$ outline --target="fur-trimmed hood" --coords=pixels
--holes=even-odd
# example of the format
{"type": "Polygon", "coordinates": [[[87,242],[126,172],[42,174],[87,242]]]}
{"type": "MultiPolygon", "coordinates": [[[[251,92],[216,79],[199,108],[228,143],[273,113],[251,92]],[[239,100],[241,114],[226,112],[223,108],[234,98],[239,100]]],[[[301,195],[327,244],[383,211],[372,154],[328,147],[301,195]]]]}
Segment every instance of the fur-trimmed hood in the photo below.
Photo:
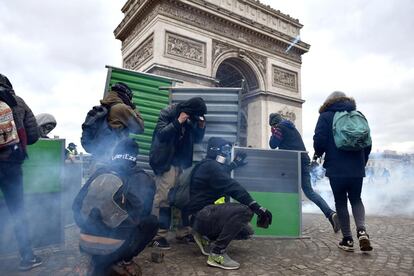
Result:
{"type": "Polygon", "coordinates": [[[320,108],[318,113],[322,113],[328,111],[335,111],[333,112],[340,111],[349,111],[356,110],[356,103],[354,99],[355,98],[347,97],[340,97],[332,99],[331,99],[324,102],[324,103],[320,108]]]}

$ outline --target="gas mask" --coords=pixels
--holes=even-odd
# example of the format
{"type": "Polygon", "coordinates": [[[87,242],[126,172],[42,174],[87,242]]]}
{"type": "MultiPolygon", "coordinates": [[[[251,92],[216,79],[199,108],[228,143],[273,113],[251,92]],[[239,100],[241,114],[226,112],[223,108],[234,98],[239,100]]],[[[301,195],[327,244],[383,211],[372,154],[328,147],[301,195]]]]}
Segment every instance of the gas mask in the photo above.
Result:
{"type": "Polygon", "coordinates": [[[229,164],[231,159],[231,156],[232,146],[228,144],[224,145],[219,148],[211,148],[212,150],[216,150],[217,152],[216,161],[222,164],[229,164]]]}

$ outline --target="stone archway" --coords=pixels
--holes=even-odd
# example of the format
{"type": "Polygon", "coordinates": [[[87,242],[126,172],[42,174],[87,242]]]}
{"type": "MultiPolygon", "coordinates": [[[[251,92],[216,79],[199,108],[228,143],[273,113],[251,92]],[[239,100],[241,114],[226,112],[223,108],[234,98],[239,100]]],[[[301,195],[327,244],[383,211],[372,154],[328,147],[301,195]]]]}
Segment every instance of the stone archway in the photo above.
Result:
{"type": "MultiPolygon", "coordinates": [[[[217,86],[222,87],[242,87],[242,96],[254,91],[258,91],[260,88],[260,84],[259,80],[256,76],[256,74],[249,64],[240,58],[234,57],[229,57],[221,61],[216,68],[215,77],[217,81],[217,86]]],[[[248,120],[248,112],[247,103],[242,99],[241,109],[240,116],[241,114],[240,123],[240,132],[239,141],[237,141],[240,146],[247,146],[248,120]]]]}

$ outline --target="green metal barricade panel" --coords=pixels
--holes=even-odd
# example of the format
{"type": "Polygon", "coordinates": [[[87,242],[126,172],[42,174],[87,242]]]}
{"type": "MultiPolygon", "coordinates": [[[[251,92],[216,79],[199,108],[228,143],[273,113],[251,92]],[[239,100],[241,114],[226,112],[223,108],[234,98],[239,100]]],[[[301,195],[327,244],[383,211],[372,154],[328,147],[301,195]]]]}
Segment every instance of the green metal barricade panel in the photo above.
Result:
{"type": "Polygon", "coordinates": [[[298,214],[300,214],[299,201],[299,195],[292,193],[277,193],[255,192],[250,192],[253,198],[263,206],[270,210],[273,216],[273,223],[266,229],[256,227],[257,216],[254,216],[252,223],[255,231],[255,235],[262,236],[294,237],[297,237],[301,235],[300,230],[300,218],[298,214]]]}
{"type": "Polygon", "coordinates": [[[301,171],[300,152],[296,151],[270,150],[248,148],[234,147],[234,155],[241,151],[247,153],[248,164],[240,168],[233,170],[232,175],[252,196],[259,204],[271,211],[273,216],[272,225],[267,229],[260,228],[256,227],[256,221],[257,217],[255,216],[252,222],[255,231],[255,235],[259,236],[278,237],[287,237],[296,238],[301,236],[301,171]]]}
{"type": "Polygon", "coordinates": [[[26,160],[23,165],[23,173],[24,189],[25,193],[42,193],[59,192],[61,189],[61,183],[64,153],[64,148],[65,140],[59,139],[40,139],[38,142],[28,147],[28,151],[29,159],[26,160]]]}

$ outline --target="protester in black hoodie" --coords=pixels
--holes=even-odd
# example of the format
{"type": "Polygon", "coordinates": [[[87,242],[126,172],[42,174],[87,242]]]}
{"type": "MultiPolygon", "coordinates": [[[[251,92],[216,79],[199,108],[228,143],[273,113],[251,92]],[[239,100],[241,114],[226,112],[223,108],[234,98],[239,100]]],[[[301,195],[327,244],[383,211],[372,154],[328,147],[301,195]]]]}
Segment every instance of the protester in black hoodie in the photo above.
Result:
{"type": "Polygon", "coordinates": [[[336,91],[329,95],[319,110],[320,115],[315,129],[315,133],[313,138],[315,154],[320,157],[325,153],[324,163],[323,165],[326,170],[326,175],[329,179],[335,200],[336,208],[343,236],[342,240],[339,244],[340,248],[347,251],[353,251],[353,242],[352,233],[350,227],[350,220],[347,205],[348,197],[352,207],[352,211],[357,229],[357,236],[359,240],[361,251],[372,251],[369,238],[365,228],[365,210],[361,198],[362,183],[365,176],[365,168],[371,150],[371,146],[365,148],[357,151],[347,151],[339,149],[336,147],[333,135],[333,120],[335,112],[356,110],[356,104],[354,99],[346,96],[343,92],[336,91]]]}
{"type": "Polygon", "coordinates": [[[194,238],[202,253],[208,256],[207,264],[211,266],[227,269],[238,269],[240,264],[230,258],[226,252],[227,247],[230,243],[250,221],[255,212],[258,216],[258,221],[265,221],[266,227],[272,222],[272,216],[271,212],[260,206],[238,182],[230,177],[228,166],[226,164],[230,157],[232,143],[221,138],[211,137],[208,142],[207,157],[194,169],[190,189],[190,202],[185,208],[184,213],[190,216],[194,232],[194,238]],[[233,203],[213,204],[217,199],[224,196],[228,196],[238,201],[240,203],[233,203]],[[207,247],[208,241],[202,237],[207,236],[209,240],[213,241],[209,249],[207,247]]]}
{"type": "Polygon", "coordinates": [[[101,275],[107,271],[111,265],[114,270],[125,270],[131,274],[139,268],[132,261],[133,257],[137,256],[154,237],[158,229],[158,222],[156,217],[151,214],[152,205],[155,192],[155,185],[153,179],[135,164],[138,153],[138,146],[136,142],[128,138],[123,140],[115,147],[111,162],[108,166],[98,169],[90,178],[77,195],[72,206],[76,223],[81,228],[80,245],[81,250],[92,255],[93,268],[96,275],[101,275]]]}
{"type": "MultiPolygon", "coordinates": [[[[282,150],[292,150],[305,152],[306,150],[304,143],[300,134],[292,122],[283,118],[279,113],[272,113],[269,117],[269,124],[271,127],[272,134],[269,141],[269,144],[272,149],[278,148],[282,150]]],[[[339,232],[339,221],[336,212],[332,210],[323,198],[313,190],[310,178],[310,159],[307,153],[302,153],[301,160],[301,167],[302,171],[301,184],[304,194],[319,207],[331,224],[335,233],[339,232]]]]}
{"type": "MultiPolygon", "coordinates": [[[[13,218],[15,226],[14,228],[21,258],[19,269],[23,271],[31,269],[42,264],[42,259],[34,254],[31,245],[28,229],[28,222],[24,210],[24,204],[23,181],[22,165],[27,156],[26,146],[36,143],[39,137],[38,128],[34,115],[23,99],[17,96],[14,92],[12,84],[6,76],[0,74],[0,101],[7,104],[12,111],[14,123],[16,127],[19,140],[18,144],[11,144],[0,148],[0,188],[2,192],[7,206],[13,218]]],[[[8,118],[2,117],[8,121],[8,118]]],[[[0,115],[5,116],[5,114],[0,115]]]]}
{"type": "MultiPolygon", "coordinates": [[[[166,239],[171,222],[171,210],[168,200],[168,192],[177,182],[182,170],[191,166],[193,159],[193,149],[194,143],[200,143],[204,137],[205,129],[205,121],[204,116],[207,112],[206,104],[202,98],[197,97],[178,104],[173,104],[161,110],[157,124],[154,131],[150,154],[150,164],[156,176],[155,178],[157,190],[154,200],[153,214],[159,217],[160,228],[154,240],[153,245],[162,249],[170,249],[170,245],[166,239]]],[[[177,239],[188,242],[193,240],[188,227],[178,227],[176,235],[177,239]]]]}

